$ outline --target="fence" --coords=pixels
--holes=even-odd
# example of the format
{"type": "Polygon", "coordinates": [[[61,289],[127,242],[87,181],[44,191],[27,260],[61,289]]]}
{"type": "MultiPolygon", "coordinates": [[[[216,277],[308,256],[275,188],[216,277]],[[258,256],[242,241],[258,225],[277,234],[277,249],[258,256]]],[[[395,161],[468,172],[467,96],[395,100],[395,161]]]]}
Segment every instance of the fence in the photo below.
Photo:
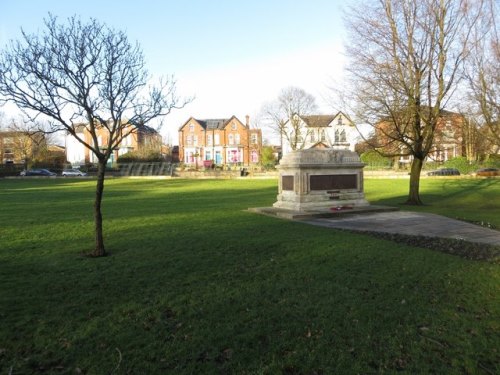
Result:
{"type": "Polygon", "coordinates": [[[19,175],[21,171],[25,169],[25,164],[12,164],[8,163],[10,164],[0,164],[0,177],[14,176],[18,176],[19,175]]]}
{"type": "Polygon", "coordinates": [[[120,176],[173,176],[174,172],[178,165],[177,163],[165,162],[133,162],[131,163],[120,163],[118,166],[120,176]]]}

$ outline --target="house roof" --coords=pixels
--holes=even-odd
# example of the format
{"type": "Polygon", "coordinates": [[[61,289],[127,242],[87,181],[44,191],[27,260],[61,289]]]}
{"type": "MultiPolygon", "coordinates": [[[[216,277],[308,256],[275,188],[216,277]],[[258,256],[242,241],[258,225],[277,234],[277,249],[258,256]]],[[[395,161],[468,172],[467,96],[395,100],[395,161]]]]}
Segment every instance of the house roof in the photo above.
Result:
{"type": "Polygon", "coordinates": [[[305,122],[308,127],[328,127],[331,122],[333,121],[336,116],[337,115],[311,115],[307,116],[301,116],[301,119],[305,122]]]}
{"type": "Polygon", "coordinates": [[[196,120],[204,129],[208,130],[212,130],[223,129],[229,120],[230,119],[207,119],[203,120],[197,119],[196,120]]]}
{"type": "Polygon", "coordinates": [[[233,115],[233,116],[229,118],[215,119],[198,119],[191,117],[179,128],[179,132],[183,128],[193,120],[197,122],[203,129],[208,130],[222,130],[234,119],[245,126],[237,117],[233,115]]]}
{"type": "Polygon", "coordinates": [[[353,126],[352,122],[348,116],[340,111],[335,114],[321,115],[302,115],[299,117],[303,120],[307,127],[323,128],[328,127],[334,120],[340,116],[343,116],[348,121],[348,125],[353,126]]]}

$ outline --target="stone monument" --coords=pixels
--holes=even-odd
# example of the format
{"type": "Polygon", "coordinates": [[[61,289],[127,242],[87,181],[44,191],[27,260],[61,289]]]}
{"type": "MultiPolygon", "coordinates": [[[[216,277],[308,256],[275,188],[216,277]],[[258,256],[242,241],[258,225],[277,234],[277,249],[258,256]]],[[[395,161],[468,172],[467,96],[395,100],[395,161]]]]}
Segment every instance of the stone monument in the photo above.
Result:
{"type": "Polygon", "coordinates": [[[279,183],[277,201],[273,204],[274,208],[298,211],[310,211],[341,210],[369,206],[364,196],[363,179],[363,165],[357,153],[347,150],[339,150],[320,148],[312,148],[303,150],[298,150],[285,155],[278,166],[279,174],[279,183]]]}

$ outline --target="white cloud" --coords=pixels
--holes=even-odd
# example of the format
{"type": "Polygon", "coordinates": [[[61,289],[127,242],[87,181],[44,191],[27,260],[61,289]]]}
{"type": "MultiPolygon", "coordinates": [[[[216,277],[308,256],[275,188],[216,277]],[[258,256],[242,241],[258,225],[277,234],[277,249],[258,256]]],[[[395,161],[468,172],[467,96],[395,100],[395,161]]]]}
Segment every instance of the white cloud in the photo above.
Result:
{"type": "Polygon", "coordinates": [[[195,101],[183,109],[175,112],[168,116],[164,133],[169,133],[173,140],[177,142],[177,129],[191,116],[202,118],[226,118],[234,114],[244,122],[245,115],[256,116],[264,102],[275,99],[282,88],[289,86],[298,86],[315,96],[321,111],[325,113],[331,111],[330,104],[325,102],[332,78],[339,78],[342,74],[344,60],[340,43],[334,41],[330,44],[315,46],[282,56],[259,61],[251,61],[234,66],[221,67],[216,69],[185,72],[177,75],[179,91],[185,95],[196,95],[195,101]]]}

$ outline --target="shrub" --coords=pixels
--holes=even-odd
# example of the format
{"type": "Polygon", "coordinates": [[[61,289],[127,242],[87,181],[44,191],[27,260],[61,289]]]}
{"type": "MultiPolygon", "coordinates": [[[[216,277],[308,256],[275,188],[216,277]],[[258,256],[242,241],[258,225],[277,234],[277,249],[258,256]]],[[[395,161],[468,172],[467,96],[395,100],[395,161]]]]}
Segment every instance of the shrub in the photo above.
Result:
{"type": "Polygon", "coordinates": [[[456,157],[446,161],[444,164],[444,167],[449,168],[455,168],[459,170],[461,174],[468,174],[473,172],[479,168],[478,162],[466,160],[468,159],[464,157],[456,157]]]}
{"type": "Polygon", "coordinates": [[[132,151],[119,156],[117,160],[118,163],[143,162],[159,162],[164,161],[164,159],[159,151],[132,151]]]}
{"type": "Polygon", "coordinates": [[[385,168],[391,168],[392,164],[392,162],[391,158],[384,157],[374,150],[363,152],[360,156],[361,161],[367,165],[367,167],[375,169],[378,168],[382,169],[385,168]]]}
{"type": "Polygon", "coordinates": [[[500,168],[500,155],[490,154],[492,155],[489,155],[482,165],[483,167],[488,168],[500,168]]]}

